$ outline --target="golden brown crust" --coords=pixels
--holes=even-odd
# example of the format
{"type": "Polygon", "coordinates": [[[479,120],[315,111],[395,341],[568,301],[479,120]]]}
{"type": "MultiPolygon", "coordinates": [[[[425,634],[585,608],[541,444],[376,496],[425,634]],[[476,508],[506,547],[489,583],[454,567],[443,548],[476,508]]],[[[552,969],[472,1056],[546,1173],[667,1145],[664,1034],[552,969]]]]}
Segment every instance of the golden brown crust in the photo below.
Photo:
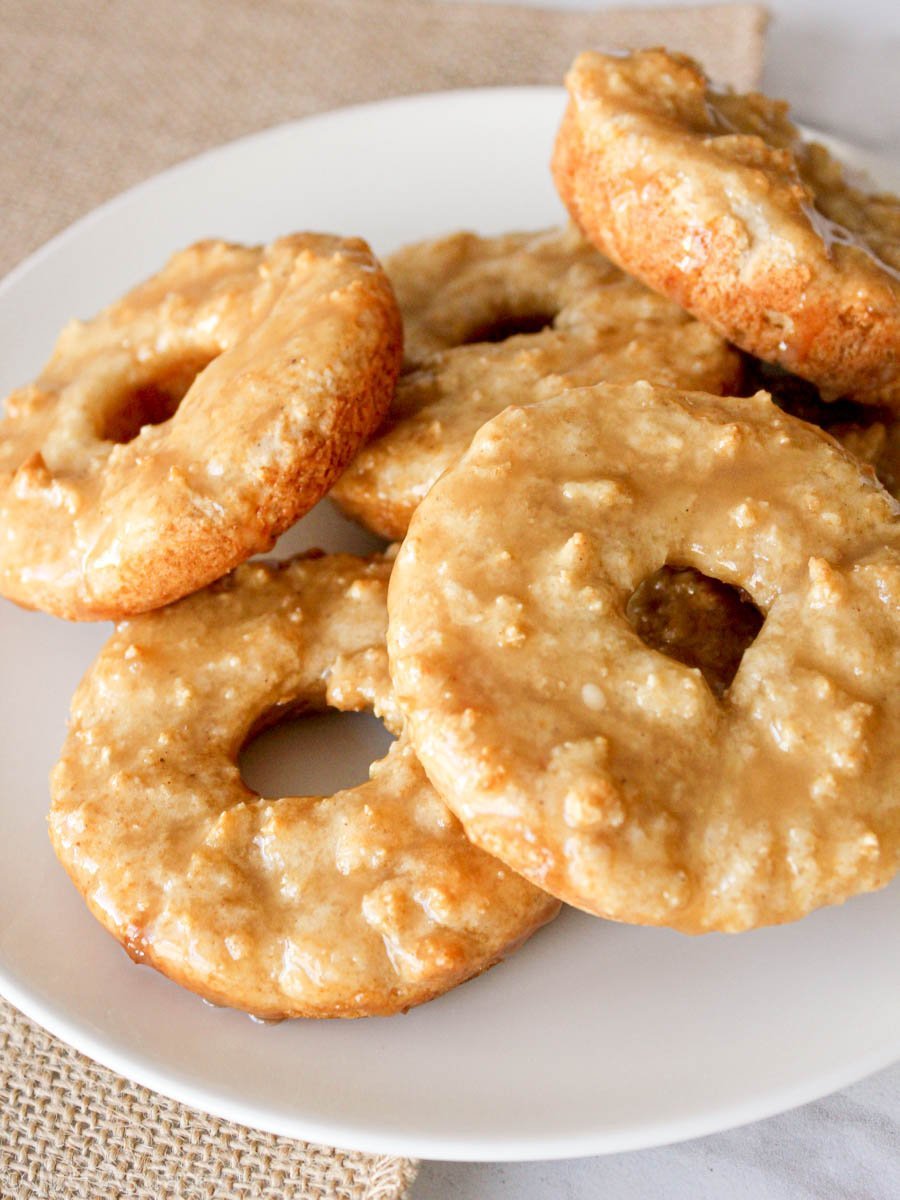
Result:
{"type": "Polygon", "coordinates": [[[259,249],[204,241],[174,256],[164,270],[87,323],[74,322],[62,332],[52,357],[36,382],[12,394],[0,430],[0,592],[17,602],[72,619],[113,618],[158,607],[208,583],[251,555],[269,548],[280,533],[318,501],[385,413],[400,365],[402,332],[391,286],[363,241],[300,233],[259,249]]]}
{"type": "Polygon", "coordinates": [[[839,164],[820,146],[805,143],[786,115],[786,106],[758,95],[716,92],[692,59],[651,49],[620,58],[593,53],[579,55],[566,79],[571,99],[555,144],[553,172],[558,190],[573,217],[598,247],[624,268],[674,300],[741,347],[815,382],[830,400],[840,396],[900,408],[900,202],[893,196],[867,194],[847,182],[839,164]]]}
{"type": "Polygon", "coordinates": [[[403,732],[364,784],[327,797],[260,798],[243,784],[237,764],[238,751],[260,721],[296,708],[374,709],[396,733],[401,729],[387,670],[385,631],[389,558],[301,557],[283,565],[251,564],[177,604],[122,622],[77,690],[68,738],[52,778],[51,837],[57,854],[96,916],[137,961],[145,962],[215,1003],[239,1007],[264,1017],[308,1016],[347,1017],[393,1013],[425,1001],[491,966],[557,913],[558,904],[468,842],[456,820],[430,786],[403,732]]]}
{"type": "Polygon", "coordinates": [[[460,457],[481,425],[511,403],[532,403],[570,386],[641,379],[717,393],[733,390],[739,374],[739,358],[718,335],[616,268],[573,228],[485,237],[465,232],[405,247],[385,263],[404,319],[407,370],[401,378],[385,424],[358,454],[332,491],[333,498],[351,515],[385,538],[401,539],[419,502],[442,472],[460,457]],[[532,330],[491,341],[519,326],[532,330]]]}
{"type": "Polygon", "coordinates": [[[566,901],[608,918],[695,931],[743,929],[795,919],[815,908],[885,884],[900,867],[900,506],[828,435],[778,411],[766,395],[728,401],[640,384],[571,391],[527,409],[511,408],[482,428],[465,457],[438,482],[417,511],[397,559],[389,596],[389,649],[395,690],[420,760],[472,839],[566,901]],[[630,595],[667,561],[746,591],[766,619],[722,699],[716,698],[698,671],[644,644],[625,614],[630,595]]]}

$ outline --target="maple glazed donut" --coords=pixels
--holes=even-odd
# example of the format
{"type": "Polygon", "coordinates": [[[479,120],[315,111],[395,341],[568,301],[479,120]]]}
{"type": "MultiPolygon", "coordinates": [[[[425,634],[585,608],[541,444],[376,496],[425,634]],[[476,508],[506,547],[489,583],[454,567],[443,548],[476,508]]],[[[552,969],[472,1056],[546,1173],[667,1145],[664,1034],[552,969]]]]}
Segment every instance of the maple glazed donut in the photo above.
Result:
{"type": "Polygon", "coordinates": [[[68,325],[38,380],[10,395],[0,432],[0,593],[21,604],[73,619],[113,618],[159,606],[206,584],[256,552],[262,551],[322,496],[386,411],[400,365],[402,330],[390,284],[364,241],[298,233],[257,249],[208,240],[175,255],[163,270],[92,320],[68,325]]]}
{"type": "Polygon", "coordinates": [[[777,410],[766,395],[728,400],[637,384],[570,391],[531,408],[511,408],[484,426],[463,458],[443,476],[417,511],[397,559],[389,595],[389,649],[395,690],[419,759],[474,841],[570,904],[613,919],[692,931],[739,930],[798,918],[813,909],[886,884],[900,864],[900,507],[831,437],[777,410]],[[765,618],[726,690],[716,695],[699,671],[649,646],[628,619],[629,599],[663,564],[700,573],[744,592],[765,618]]]}
{"type": "Polygon", "coordinates": [[[571,99],[555,144],[553,171],[556,185],[570,213],[596,245],[626,270],[679,303],[742,348],[817,383],[828,400],[841,397],[900,408],[900,201],[892,195],[866,193],[850,183],[839,164],[822,146],[805,142],[786,114],[787,106],[758,94],[743,95],[714,89],[693,60],[657,49],[620,56],[580,54],[566,78],[571,99]]]}
{"type": "Polygon", "coordinates": [[[421,1003],[491,966],[555,914],[559,904],[467,841],[458,822],[430,786],[403,732],[366,782],[328,797],[260,798],[243,784],[236,758],[253,731],[286,715],[330,706],[343,711],[371,708],[400,732],[388,674],[385,640],[389,558],[301,557],[280,566],[252,563],[175,605],[122,622],[86,676],[73,700],[70,733],[52,779],[51,837],[57,854],[95,915],[138,961],[145,962],[215,1003],[235,1006],[265,1017],[385,1015],[421,1003]]]}
{"type": "Polygon", "coordinates": [[[638,379],[718,393],[734,390],[740,373],[739,358],[718,335],[616,268],[572,228],[486,237],[464,232],[403,248],[385,262],[404,318],[406,369],[400,380],[386,421],[374,438],[361,449],[331,494],[345,511],[385,538],[402,539],[416,506],[442,472],[460,457],[481,425],[511,403],[532,403],[568,387],[610,380],[631,382],[638,379]]]}

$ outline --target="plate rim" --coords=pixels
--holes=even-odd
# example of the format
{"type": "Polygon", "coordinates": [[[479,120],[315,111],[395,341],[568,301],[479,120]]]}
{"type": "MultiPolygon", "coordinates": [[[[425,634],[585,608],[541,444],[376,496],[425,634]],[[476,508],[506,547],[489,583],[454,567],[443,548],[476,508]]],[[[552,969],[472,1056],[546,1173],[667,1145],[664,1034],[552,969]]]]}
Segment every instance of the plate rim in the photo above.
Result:
{"type": "Polygon", "coordinates": [[[453,1162],[534,1162],[590,1157],[664,1147],[731,1130],[791,1111],[828,1096],[893,1065],[900,1057],[900,1043],[893,1049],[873,1051],[845,1069],[832,1069],[807,1078],[803,1083],[690,1116],[566,1136],[555,1134],[545,1139],[516,1140],[496,1137],[478,1139],[452,1134],[444,1141],[428,1134],[404,1134],[401,1141],[391,1132],[356,1131],[329,1121],[303,1117],[299,1123],[261,1105],[250,1108],[212,1094],[187,1078],[157,1071],[147,1060],[132,1068],[130,1056],[111,1050],[90,1032],[79,1029],[77,1043],[67,1033],[74,1026],[54,1005],[36,1002],[37,1011],[20,1003],[15,986],[0,995],[28,1018],[73,1049],[120,1076],[193,1110],[200,1115],[211,1115],[247,1128],[308,1142],[317,1142],[349,1152],[453,1162]],[[352,1142],[343,1140],[352,1131],[352,1142]]]}
{"type": "MultiPolygon", "coordinates": [[[[731,1129],[787,1111],[833,1093],[895,1063],[900,1057],[900,1026],[896,1044],[886,1044],[853,1059],[853,1063],[808,1074],[801,1082],[684,1116],[583,1132],[518,1141],[507,1137],[410,1132],[399,1135],[385,1127],[364,1128],[303,1115],[293,1118],[264,1104],[240,1103],[219,1095],[182,1072],[157,1069],[149,1058],[108,1044],[84,1020],[71,1018],[60,1000],[40,993],[0,966],[0,994],[20,1012],[67,1045],[114,1072],[194,1110],[282,1136],[325,1143],[372,1154],[472,1162],[549,1160],[599,1155],[663,1146],[731,1129]]],[[[0,297],[16,286],[21,278],[70,240],[153,186],[166,182],[224,152],[282,137],[313,124],[324,126],[415,106],[531,97],[561,104],[565,90],[555,84],[446,89],[353,104],[290,120],[252,132],[187,157],[112,196],[52,236],[13,267],[0,282],[0,297]]],[[[803,132],[869,169],[878,166],[891,174],[890,186],[900,186],[900,168],[887,151],[879,152],[801,125],[803,132]]]]}
{"type": "MultiPolygon", "coordinates": [[[[296,128],[310,124],[352,119],[374,110],[379,112],[412,104],[445,103],[449,98],[475,101],[487,97],[493,98],[507,94],[512,97],[525,95],[563,101],[566,89],[560,85],[486,85],[481,87],[461,87],[406,94],[340,106],[263,127],[189,155],[115,193],[62,228],[15,263],[0,279],[0,296],[16,284],[20,278],[53,252],[62,243],[124,204],[149,185],[168,180],[226,150],[231,151],[247,144],[290,134],[296,128]]],[[[839,156],[845,153],[870,165],[879,164],[896,173],[897,181],[890,186],[900,188],[900,160],[894,162],[887,151],[874,150],[801,121],[794,121],[796,128],[807,138],[820,142],[839,156]]]]}
{"type": "Polygon", "coordinates": [[[343,105],[304,116],[283,121],[255,130],[189,155],[115,193],[66,225],[12,266],[0,280],[0,295],[63,243],[126,203],[149,185],[167,181],[223,152],[236,150],[248,144],[288,135],[297,128],[355,119],[373,111],[381,112],[414,104],[442,104],[450,98],[475,101],[508,93],[511,97],[526,94],[536,98],[542,96],[562,100],[566,89],[556,85],[486,85],[481,87],[462,87],[414,93],[343,105]]]}

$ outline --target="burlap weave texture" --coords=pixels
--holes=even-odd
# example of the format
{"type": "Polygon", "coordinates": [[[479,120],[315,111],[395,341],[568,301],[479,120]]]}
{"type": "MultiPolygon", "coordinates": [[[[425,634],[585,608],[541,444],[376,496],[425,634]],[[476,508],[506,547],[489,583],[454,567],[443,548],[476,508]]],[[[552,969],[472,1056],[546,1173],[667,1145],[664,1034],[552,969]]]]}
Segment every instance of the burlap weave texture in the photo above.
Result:
{"type": "Polygon", "coordinates": [[[409,93],[482,85],[559,83],[577,50],[604,45],[664,44],[696,54],[716,78],[745,88],[759,79],[764,11],[752,4],[681,8],[565,12],[478,4],[424,3],[419,0],[217,0],[5,0],[0,8],[0,145],[4,150],[0,181],[0,273],[71,221],[114,193],[194,153],[254,130],[342,105],[409,93]]]}
{"type": "Polygon", "coordinates": [[[415,1164],[405,1159],[349,1153],[243,1128],[230,1122],[203,1115],[119,1077],[61,1043],[0,1000],[0,1096],[3,1104],[0,1140],[0,1196],[5,1200],[290,1200],[394,1200],[404,1194],[415,1173],[415,1164]]]}

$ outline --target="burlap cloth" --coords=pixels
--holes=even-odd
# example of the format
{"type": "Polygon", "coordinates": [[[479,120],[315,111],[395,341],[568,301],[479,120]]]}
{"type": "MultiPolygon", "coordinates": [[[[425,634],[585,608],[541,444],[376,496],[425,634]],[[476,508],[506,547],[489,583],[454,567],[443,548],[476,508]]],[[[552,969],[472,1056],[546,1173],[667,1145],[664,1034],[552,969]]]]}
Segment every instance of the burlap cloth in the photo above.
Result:
{"type": "MultiPolygon", "coordinates": [[[[401,0],[267,0],[150,0],[1,0],[0,15],[1,273],[58,230],[109,196],[182,158],[250,131],[348,103],[407,93],[486,84],[558,83],[575,51],[590,46],[660,44],[693,52],[716,78],[747,88],[759,77],[764,13],[754,5],[582,12],[401,0]]],[[[0,1001],[0,1195],[7,1200],[287,1200],[338,1197],[348,1200],[394,1200],[404,1195],[415,1174],[415,1163],[294,1142],[197,1113],[132,1084],[83,1058],[0,1001]]]]}

